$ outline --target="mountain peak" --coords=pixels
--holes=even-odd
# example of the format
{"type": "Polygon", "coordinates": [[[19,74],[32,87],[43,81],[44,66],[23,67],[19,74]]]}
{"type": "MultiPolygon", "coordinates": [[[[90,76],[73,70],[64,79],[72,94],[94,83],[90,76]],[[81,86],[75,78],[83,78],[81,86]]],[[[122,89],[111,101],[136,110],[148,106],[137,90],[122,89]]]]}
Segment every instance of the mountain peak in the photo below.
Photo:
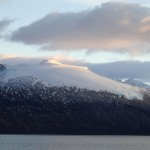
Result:
{"type": "Polygon", "coordinates": [[[7,70],[6,66],[4,64],[0,64],[0,71],[2,71],[7,70]]]}
{"type": "Polygon", "coordinates": [[[59,65],[62,64],[58,61],[52,59],[48,60],[46,59],[42,61],[41,64],[48,64],[55,65],[59,65]]]}
{"type": "Polygon", "coordinates": [[[124,81],[124,83],[134,86],[144,88],[150,88],[150,85],[146,84],[143,82],[139,80],[133,79],[126,79],[128,80],[124,81]]]}

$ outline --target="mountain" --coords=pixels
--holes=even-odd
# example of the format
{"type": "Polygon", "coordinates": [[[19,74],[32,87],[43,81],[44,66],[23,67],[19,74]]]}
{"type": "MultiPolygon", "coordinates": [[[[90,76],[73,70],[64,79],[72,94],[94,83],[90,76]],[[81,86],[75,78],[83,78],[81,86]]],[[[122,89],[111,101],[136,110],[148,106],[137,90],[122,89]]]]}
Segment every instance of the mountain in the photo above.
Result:
{"type": "Polygon", "coordinates": [[[150,94],[148,90],[120,83],[102,76],[96,74],[90,71],[88,68],[62,64],[53,60],[49,61],[45,60],[40,63],[33,65],[20,65],[13,67],[8,67],[4,70],[0,71],[1,73],[5,72],[2,79],[0,77],[0,133],[8,133],[41,134],[150,134],[150,94]]]}
{"type": "Polygon", "coordinates": [[[2,64],[0,64],[0,71],[2,71],[7,70],[6,66],[2,64]]]}
{"type": "Polygon", "coordinates": [[[146,84],[143,82],[139,80],[131,79],[127,79],[129,80],[125,80],[124,83],[134,86],[142,88],[145,88],[150,89],[150,85],[146,84]]]}
{"type": "Polygon", "coordinates": [[[99,91],[99,90],[111,92],[119,95],[122,96],[122,95],[130,99],[134,98],[141,99],[142,99],[143,95],[141,93],[141,89],[120,83],[116,82],[115,81],[105,77],[92,72],[86,67],[82,67],[64,64],[62,64],[56,61],[52,60],[45,60],[41,62],[41,63],[33,65],[19,65],[12,68],[8,70],[7,77],[6,75],[5,80],[7,80],[18,77],[27,76],[35,77],[40,80],[46,83],[46,84],[50,84],[53,86],[76,86],[80,88],[86,88],[90,90],[94,90],[99,91]]]}

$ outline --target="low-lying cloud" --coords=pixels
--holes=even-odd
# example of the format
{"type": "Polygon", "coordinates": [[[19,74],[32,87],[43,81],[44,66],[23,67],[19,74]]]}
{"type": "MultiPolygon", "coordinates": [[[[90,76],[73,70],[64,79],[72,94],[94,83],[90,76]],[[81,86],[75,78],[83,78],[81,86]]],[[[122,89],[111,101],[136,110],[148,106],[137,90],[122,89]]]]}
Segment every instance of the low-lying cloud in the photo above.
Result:
{"type": "Polygon", "coordinates": [[[144,7],[138,4],[129,3],[118,3],[108,2],[102,4],[102,5],[91,10],[86,10],[81,12],[75,13],[51,13],[39,20],[27,26],[22,27],[17,30],[13,32],[10,38],[13,41],[22,42],[26,44],[40,45],[43,49],[52,50],[77,50],[86,49],[90,52],[96,51],[125,52],[132,54],[138,54],[150,52],[150,8],[144,7]]]}
{"type": "Polygon", "coordinates": [[[27,57],[23,57],[12,55],[4,54],[6,55],[0,55],[0,63],[5,64],[10,66],[14,65],[25,64],[38,64],[45,59],[49,59],[58,61],[65,64],[75,65],[79,66],[83,66],[87,67],[92,71],[98,74],[103,75],[110,78],[117,79],[127,79],[129,78],[134,79],[138,79],[145,82],[149,82],[150,84],[150,71],[149,67],[150,65],[150,61],[145,62],[137,61],[121,61],[106,63],[100,63],[94,64],[96,63],[90,63],[83,61],[79,60],[75,60],[69,59],[69,57],[62,56],[60,55],[47,58],[49,57],[40,58],[42,57],[37,58],[27,57]]]}
{"type": "Polygon", "coordinates": [[[60,60],[64,63],[68,63],[67,64],[83,66],[87,67],[92,71],[100,75],[101,75],[114,79],[136,79],[140,80],[144,82],[149,82],[150,84],[150,71],[149,67],[150,65],[150,61],[140,62],[142,61],[120,61],[104,63],[91,63],[80,61],[75,61],[77,60],[72,61],[68,60],[60,60]]]}
{"type": "Polygon", "coordinates": [[[93,71],[99,74],[101,74],[111,78],[125,79],[126,78],[138,79],[142,80],[146,82],[150,82],[150,71],[149,67],[150,65],[150,61],[145,62],[135,61],[119,61],[117,62],[106,63],[98,64],[87,64],[88,67],[93,71]]]}
{"type": "Polygon", "coordinates": [[[42,58],[38,57],[34,58],[36,57],[26,57],[20,56],[9,54],[0,54],[0,64],[5,64],[9,66],[13,66],[23,64],[36,64],[40,63],[43,59],[47,59],[46,58],[42,58]]]}

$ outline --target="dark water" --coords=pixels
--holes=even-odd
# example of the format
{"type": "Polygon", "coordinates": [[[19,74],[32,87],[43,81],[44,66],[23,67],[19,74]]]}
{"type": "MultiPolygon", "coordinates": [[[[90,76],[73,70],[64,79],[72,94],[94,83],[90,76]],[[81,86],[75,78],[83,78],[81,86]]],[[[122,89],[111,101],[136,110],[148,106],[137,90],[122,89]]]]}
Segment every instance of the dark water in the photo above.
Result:
{"type": "Polygon", "coordinates": [[[0,150],[150,150],[150,137],[146,136],[51,136],[25,135],[0,135],[0,150]]]}

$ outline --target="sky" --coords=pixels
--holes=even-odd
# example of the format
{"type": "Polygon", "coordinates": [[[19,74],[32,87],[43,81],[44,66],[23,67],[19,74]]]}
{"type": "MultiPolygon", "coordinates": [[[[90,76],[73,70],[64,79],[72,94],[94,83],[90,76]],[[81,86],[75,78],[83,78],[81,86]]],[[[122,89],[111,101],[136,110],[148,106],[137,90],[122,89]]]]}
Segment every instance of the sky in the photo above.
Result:
{"type": "MultiPolygon", "coordinates": [[[[150,82],[150,73],[146,73],[146,67],[150,60],[150,1],[146,0],[72,0],[29,0],[0,0],[0,60],[11,62],[11,61],[18,62],[18,60],[24,60],[44,58],[54,58],[66,62],[78,64],[101,64],[111,64],[123,62],[127,62],[121,66],[124,67],[133,74],[135,72],[125,67],[132,63],[138,64],[139,63],[145,64],[144,66],[146,74],[144,77],[136,76],[133,78],[142,78],[145,82],[150,82]]],[[[126,77],[133,77],[133,76],[128,74],[126,77]]],[[[117,76],[121,78],[121,73],[117,76]]],[[[140,73],[140,68],[138,69],[140,73]]]]}

